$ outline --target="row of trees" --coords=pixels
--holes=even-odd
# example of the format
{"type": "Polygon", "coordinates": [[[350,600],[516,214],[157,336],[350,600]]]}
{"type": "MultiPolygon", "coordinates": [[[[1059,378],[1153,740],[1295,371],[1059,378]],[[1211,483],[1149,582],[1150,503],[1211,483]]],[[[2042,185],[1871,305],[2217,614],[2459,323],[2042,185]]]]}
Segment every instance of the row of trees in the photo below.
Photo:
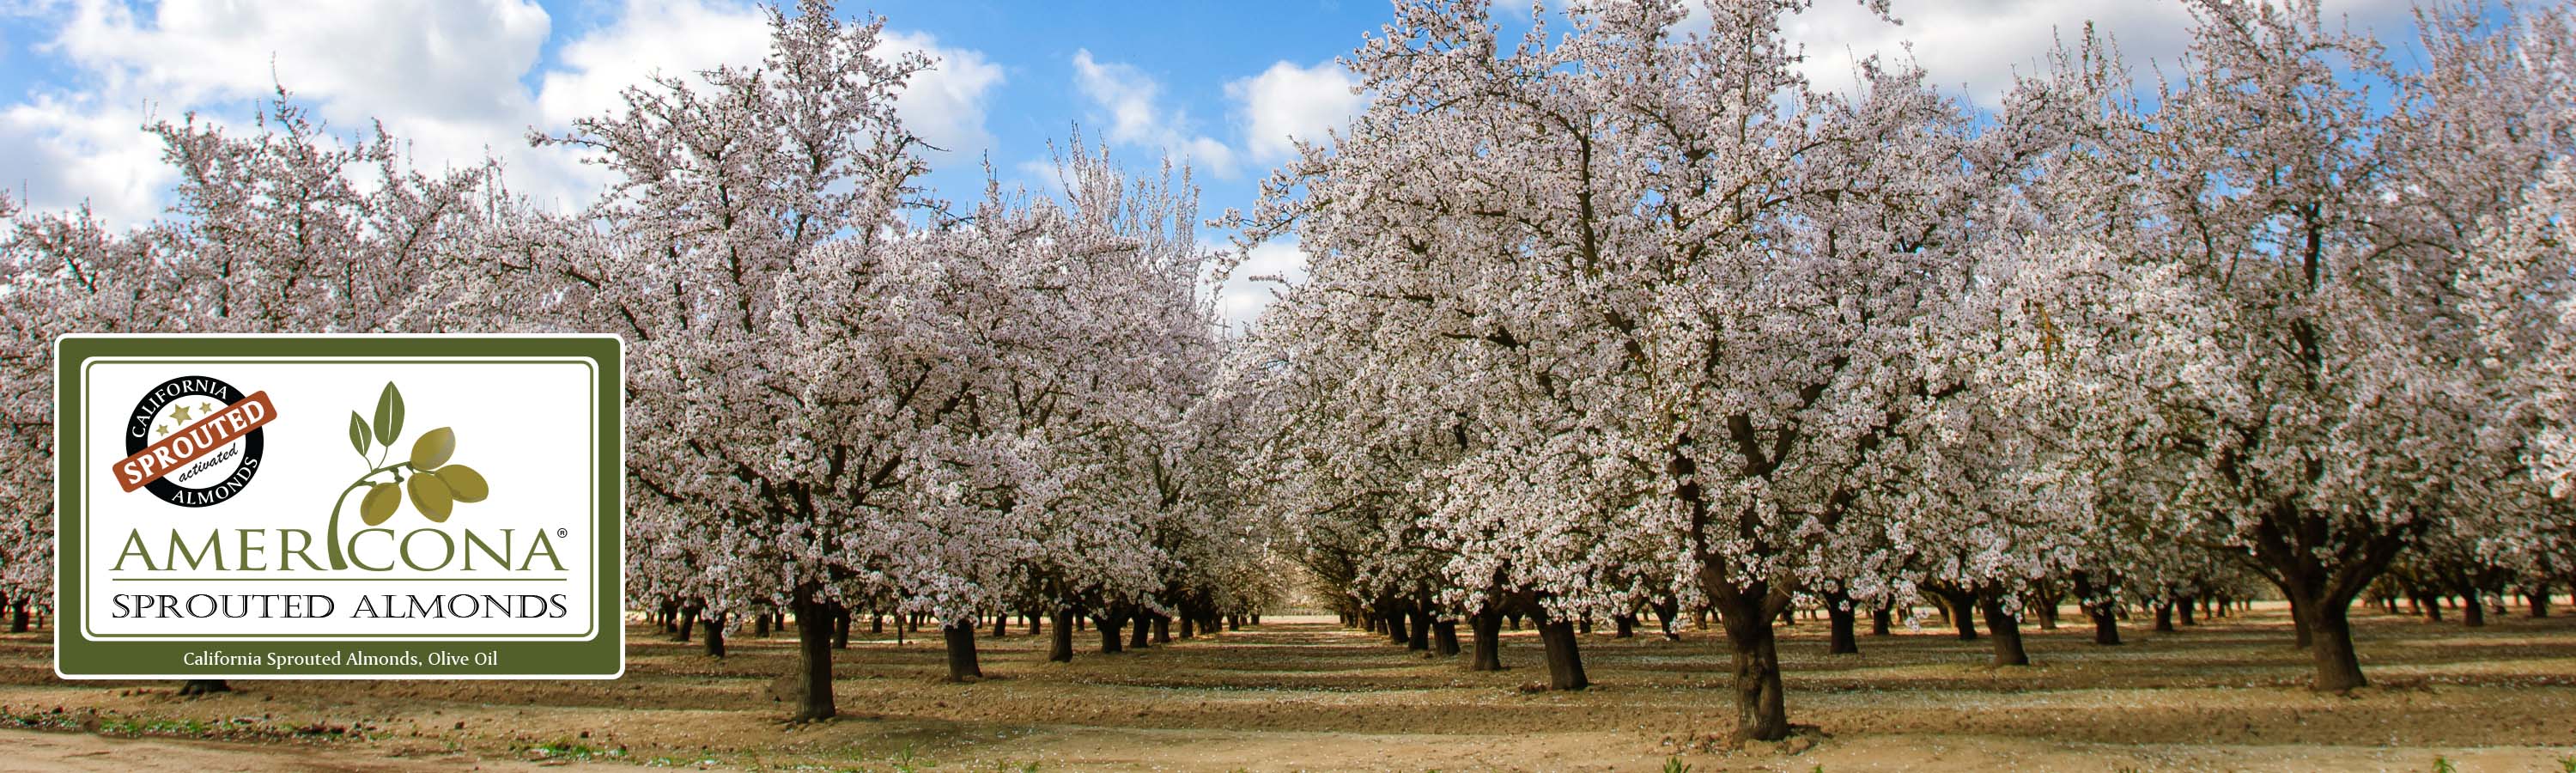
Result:
{"type": "Polygon", "coordinates": [[[764,62],[659,78],[624,91],[623,107],[529,141],[580,148],[615,181],[594,208],[566,217],[514,200],[489,166],[433,176],[407,170],[392,139],[339,143],[282,94],[247,137],[189,123],[154,126],[183,177],[173,217],[119,234],[83,212],[7,214],[7,395],[5,594],[43,597],[50,582],[50,339],[61,332],[585,331],[619,333],[627,342],[629,593],[638,606],[680,605],[715,629],[793,612],[802,639],[805,720],[833,716],[829,624],[855,610],[931,618],[945,629],[953,678],[976,678],[975,621],[1012,612],[1054,617],[1057,659],[1070,659],[1069,619],[1088,614],[1106,628],[1179,618],[1193,624],[1259,609],[1276,592],[1263,530],[1233,515],[1231,408],[1210,392],[1224,346],[1200,285],[1212,253],[1196,241],[1196,193],[1185,170],[1131,178],[1080,143],[1058,163],[1059,196],[1035,196],[990,185],[967,207],[933,199],[915,183],[926,167],[893,108],[906,80],[933,63],[882,49],[882,21],[842,22],[826,2],[807,2],[793,13],[772,10],[772,46],[764,62]]]}
{"type": "Polygon", "coordinates": [[[1741,737],[1776,740],[1788,731],[1773,624],[1798,597],[1817,598],[1847,635],[1853,611],[1935,596],[1964,624],[1972,609],[1997,633],[1999,663],[2022,662],[2015,630],[2023,608],[2070,597],[2105,627],[2119,603],[2206,595],[2229,574],[2258,577],[2291,606],[2320,691],[2362,686],[2346,610],[2391,564],[2502,570],[2527,589],[2574,576],[2566,385],[2576,336],[2570,187],[2576,175],[2576,34],[2567,9],[2437,3],[2421,9],[2417,52],[2401,57],[2325,17],[2314,2],[2198,2],[2190,54],[2141,90],[2109,41],[2089,33],[2064,43],[1987,113],[1972,112],[1905,61],[1870,61],[1850,94],[1810,85],[1782,25],[1806,2],[1621,3],[1586,4],[1509,40],[1478,0],[1418,0],[1348,60],[1372,100],[1336,142],[1305,146],[1240,224],[1248,242],[1293,234],[1314,260],[1254,333],[1244,374],[1261,396],[1254,493],[1286,516],[1303,561],[1377,615],[1470,621],[1482,656],[1501,614],[1537,620],[1556,688],[1583,687],[1573,621],[1712,609],[1732,647],[1741,737]]]}
{"type": "Polygon", "coordinates": [[[388,137],[335,141],[283,97],[246,136],[188,123],[156,125],[182,178],[174,217],[117,233],[84,212],[6,213],[1,472],[0,593],[42,599],[49,581],[50,339],[67,331],[611,331],[628,341],[630,602],[726,627],[798,620],[804,719],[832,716],[831,638],[857,611],[939,624],[955,679],[974,678],[977,622],[1018,613],[1053,618],[1055,659],[1070,659],[1077,616],[1104,630],[1256,612],[1280,594],[1281,556],[1332,587],[1355,614],[1453,643],[1463,621],[1486,668],[1505,618],[1538,624],[1556,688],[1584,687],[1576,633],[1593,618],[1675,627],[1708,613],[1731,643],[1740,735],[1771,740],[1788,732],[1773,625],[1800,598],[1826,607],[1844,649],[1861,610],[1886,618],[1929,595],[1969,634],[1982,616],[2005,663],[2020,662],[2019,617],[2072,600],[2111,642],[2124,604],[2163,610],[2264,585],[2290,602],[2323,691],[2362,685],[2345,614],[2391,567],[2415,590],[2539,589],[2576,568],[2576,259],[2576,27],[2567,8],[2428,6],[2412,58],[2336,27],[2311,3],[2195,2],[2195,44],[2176,72],[2141,88],[2108,41],[2088,33],[2060,47],[1987,113],[1970,110],[1906,62],[1867,62],[1850,94],[1813,87],[1783,26],[1801,0],[1579,4],[1511,40],[1481,0],[1403,0],[1392,23],[1344,62],[1365,84],[1368,109],[1271,178],[1257,207],[1223,219],[1247,245],[1293,235],[1314,259],[1245,339],[1221,335],[1203,293],[1224,262],[1198,245],[1195,193],[1184,170],[1132,177],[1074,140],[1051,196],[1000,190],[960,207],[918,188],[924,164],[892,108],[905,80],[931,63],[879,50],[883,22],[843,23],[820,1],[774,13],[768,59],[629,88],[619,109],[529,138],[582,151],[613,184],[587,212],[554,216],[512,198],[494,167],[420,174],[388,137]]]}

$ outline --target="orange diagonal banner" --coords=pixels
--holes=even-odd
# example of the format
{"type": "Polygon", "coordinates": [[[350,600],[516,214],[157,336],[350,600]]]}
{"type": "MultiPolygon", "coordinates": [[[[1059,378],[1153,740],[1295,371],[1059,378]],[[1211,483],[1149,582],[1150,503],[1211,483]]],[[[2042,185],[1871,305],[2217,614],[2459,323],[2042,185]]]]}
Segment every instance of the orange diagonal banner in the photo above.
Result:
{"type": "Polygon", "coordinates": [[[131,492],[182,468],[188,464],[231,444],[274,418],[274,410],[264,390],[235,403],[150,445],[116,464],[112,469],[122,489],[131,492]]]}

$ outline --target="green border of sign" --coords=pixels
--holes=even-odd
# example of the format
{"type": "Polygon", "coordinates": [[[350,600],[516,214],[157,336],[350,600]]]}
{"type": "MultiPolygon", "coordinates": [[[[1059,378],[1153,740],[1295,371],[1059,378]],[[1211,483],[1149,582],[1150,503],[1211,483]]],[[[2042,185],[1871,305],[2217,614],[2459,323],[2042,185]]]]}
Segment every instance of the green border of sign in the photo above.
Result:
{"type": "Polygon", "coordinates": [[[288,335],[266,336],[194,335],[66,335],[56,341],[56,623],[55,672],[65,679],[405,679],[618,678],[624,669],[623,586],[623,341],[611,335],[288,335]],[[195,641],[133,641],[93,639],[84,635],[82,597],[75,582],[80,570],[81,471],[82,381],[87,361],[101,357],[192,359],[267,357],[383,359],[413,357],[538,357],[588,360],[596,366],[597,446],[595,541],[598,598],[594,604],[593,635],[582,641],[550,641],[356,638],[247,641],[230,637],[195,641]],[[422,666],[187,666],[182,658],[211,649],[234,655],[323,655],[353,651],[376,655],[411,654],[423,660],[422,666]],[[441,652],[463,658],[458,665],[429,666],[428,657],[441,652]],[[476,664],[475,654],[496,653],[493,664],[476,664]]]}

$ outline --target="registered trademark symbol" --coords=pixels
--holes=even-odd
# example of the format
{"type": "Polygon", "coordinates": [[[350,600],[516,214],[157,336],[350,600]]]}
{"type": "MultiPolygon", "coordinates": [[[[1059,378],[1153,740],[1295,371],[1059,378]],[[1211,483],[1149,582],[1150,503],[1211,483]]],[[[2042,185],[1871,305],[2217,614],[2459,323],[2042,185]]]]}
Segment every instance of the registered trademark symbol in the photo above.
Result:
{"type": "Polygon", "coordinates": [[[559,538],[563,538],[568,536],[568,530],[561,528],[556,529],[558,539],[559,538]]]}

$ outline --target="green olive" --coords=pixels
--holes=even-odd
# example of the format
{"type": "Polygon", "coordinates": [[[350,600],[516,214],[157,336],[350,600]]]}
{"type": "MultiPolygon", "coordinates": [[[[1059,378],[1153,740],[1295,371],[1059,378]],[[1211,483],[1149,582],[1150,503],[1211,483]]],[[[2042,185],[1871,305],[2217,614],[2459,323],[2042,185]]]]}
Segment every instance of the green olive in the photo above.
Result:
{"type": "Polygon", "coordinates": [[[432,522],[444,522],[450,514],[454,503],[453,495],[444,481],[436,473],[422,472],[410,477],[407,482],[409,497],[414,506],[432,522]]]}
{"type": "Polygon", "coordinates": [[[481,501],[487,497],[489,492],[488,483],[476,470],[461,464],[451,464],[438,469],[436,475],[449,489],[454,499],[459,502],[470,503],[481,501]]]}
{"type": "Polygon", "coordinates": [[[455,445],[455,437],[451,428],[442,427],[427,432],[416,440],[409,457],[410,466],[418,471],[432,471],[445,464],[452,455],[455,445]]]}
{"type": "Polygon", "coordinates": [[[381,483],[372,485],[362,499],[360,515],[365,524],[371,526],[380,525],[392,516],[399,506],[401,486],[393,483],[381,483]]]}

